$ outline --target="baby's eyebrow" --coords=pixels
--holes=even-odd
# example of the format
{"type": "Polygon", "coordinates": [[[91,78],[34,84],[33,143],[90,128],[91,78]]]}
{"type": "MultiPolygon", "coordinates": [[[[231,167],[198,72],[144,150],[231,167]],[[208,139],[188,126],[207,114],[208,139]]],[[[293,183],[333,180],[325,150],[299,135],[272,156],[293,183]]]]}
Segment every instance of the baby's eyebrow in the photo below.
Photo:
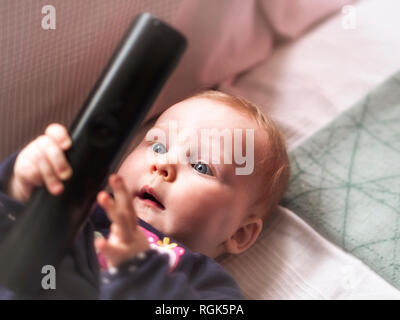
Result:
{"type": "Polygon", "coordinates": [[[160,122],[162,123],[154,124],[152,128],[159,128],[159,129],[163,127],[164,127],[168,128],[168,124],[166,123],[160,122]]]}
{"type": "Polygon", "coordinates": [[[147,130],[145,137],[146,138],[151,132],[154,133],[154,130],[159,130],[163,132],[166,138],[167,136],[168,138],[168,130],[167,130],[164,128],[162,128],[162,125],[160,126],[153,125],[150,129],[147,130]]]}

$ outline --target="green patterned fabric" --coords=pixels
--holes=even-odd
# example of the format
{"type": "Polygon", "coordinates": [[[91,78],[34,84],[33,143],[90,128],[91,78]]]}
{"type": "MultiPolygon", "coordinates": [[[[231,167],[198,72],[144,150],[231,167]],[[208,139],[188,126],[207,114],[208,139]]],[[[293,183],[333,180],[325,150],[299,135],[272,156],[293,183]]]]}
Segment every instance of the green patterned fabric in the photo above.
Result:
{"type": "Polygon", "coordinates": [[[397,73],[354,106],[334,119],[331,123],[296,148],[291,154],[292,173],[288,192],[282,204],[294,211],[328,239],[363,261],[390,283],[400,289],[400,73],[397,73]]]}

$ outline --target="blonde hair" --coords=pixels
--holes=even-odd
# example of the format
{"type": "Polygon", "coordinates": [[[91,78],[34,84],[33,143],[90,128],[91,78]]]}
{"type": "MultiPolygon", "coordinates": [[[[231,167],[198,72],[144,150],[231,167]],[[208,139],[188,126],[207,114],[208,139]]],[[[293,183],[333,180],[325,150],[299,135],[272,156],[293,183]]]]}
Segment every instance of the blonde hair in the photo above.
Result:
{"type": "Polygon", "coordinates": [[[259,163],[255,164],[255,174],[258,174],[266,183],[265,188],[251,205],[251,210],[260,211],[263,218],[267,218],[280,202],[287,188],[290,173],[290,169],[285,140],[279,128],[269,117],[264,114],[258,106],[244,98],[239,96],[235,96],[218,91],[208,90],[194,95],[190,98],[205,98],[224,103],[226,105],[246,114],[256,121],[259,127],[266,132],[269,140],[264,142],[268,149],[267,156],[262,159],[259,163]]]}

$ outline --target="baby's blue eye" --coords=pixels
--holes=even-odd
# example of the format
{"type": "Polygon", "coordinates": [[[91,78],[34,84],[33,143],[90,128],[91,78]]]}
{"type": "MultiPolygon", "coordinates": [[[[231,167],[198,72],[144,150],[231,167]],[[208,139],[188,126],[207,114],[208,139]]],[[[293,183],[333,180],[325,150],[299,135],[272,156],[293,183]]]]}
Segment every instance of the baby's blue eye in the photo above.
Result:
{"type": "Polygon", "coordinates": [[[213,174],[209,166],[206,164],[200,162],[196,162],[198,163],[192,164],[192,165],[195,170],[203,174],[205,174],[213,176],[213,174]]]}
{"type": "Polygon", "coordinates": [[[166,147],[161,143],[157,142],[152,145],[152,150],[157,153],[165,153],[167,152],[166,147]]]}

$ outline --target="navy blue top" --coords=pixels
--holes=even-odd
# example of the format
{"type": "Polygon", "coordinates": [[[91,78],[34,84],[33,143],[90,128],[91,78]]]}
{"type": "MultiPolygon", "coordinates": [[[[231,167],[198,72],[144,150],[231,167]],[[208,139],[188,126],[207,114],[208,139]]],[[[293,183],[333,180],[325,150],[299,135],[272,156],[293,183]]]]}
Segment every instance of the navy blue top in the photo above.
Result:
{"type": "MultiPolygon", "coordinates": [[[[172,239],[176,246],[168,246],[168,240],[162,245],[165,235],[140,219],[138,224],[147,230],[147,235],[151,244],[151,249],[125,262],[116,269],[100,270],[98,259],[94,246],[94,232],[97,231],[107,237],[109,230],[110,224],[105,211],[97,204],[93,209],[85,226],[78,235],[72,247],[64,257],[56,270],[56,289],[42,290],[39,296],[31,297],[37,299],[243,299],[241,292],[234,281],[219,264],[212,259],[202,254],[193,252],[183,245],[172,239]]],[[[0,164],[0,242],[18,218],[26,205],[8,196],[5,192],[18,153],[15,153],[0,164]]],[[[0,299],[13,299],[17,296],[0,285],[0,299]]]]}

